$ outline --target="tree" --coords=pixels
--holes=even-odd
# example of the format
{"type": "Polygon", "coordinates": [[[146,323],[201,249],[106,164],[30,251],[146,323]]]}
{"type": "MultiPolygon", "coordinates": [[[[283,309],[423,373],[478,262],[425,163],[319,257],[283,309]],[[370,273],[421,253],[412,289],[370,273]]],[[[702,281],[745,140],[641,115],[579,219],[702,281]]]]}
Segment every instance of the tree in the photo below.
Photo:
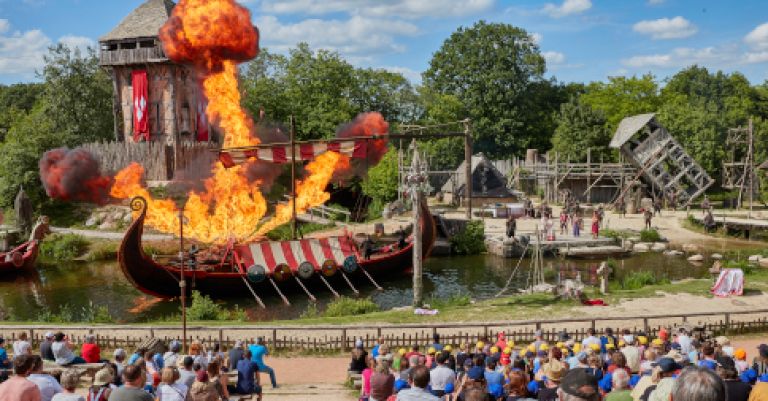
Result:
{"type": "Polygon", "coordinates": [[[608,161],[613,159],[613,153],[608,146],[611,136],[606,126],[606,119],[602,111],[596,110],[574,97],[568,102],[561,105],[557,118],[557,127],[552,138],[553,151],[557,151],[561,160],[567,159],[578,162],[586,161],[587,152],[590,148],[592,160],[598,161],[602,159],[608,161]]]}
{"type": "Polygon", "coordinates": [[[392,201],[397,199],[398,189],[398,169],[397,150],[391,146],[380,162],[369,170],[367,175],[362,182],[362,189],[364,194],[372,198],[372,201],[368,208],[368,216],[380,216],[385,203],[392,201]]]}
{"type": "Polygon", "coordinates": [[[588,85],[580,99],[583,104],[588,105],[593,109],[602,111],[606,117],[607,128],[610,133],[614,132],[623,118],[639,114],[657,112],[661,104],[658,85],[653,75],[647,74],[640,77],[610,77],[607,82],[593,82],[588,85]]]}
{"type": "Polygon", "coordinates": [[[522,152],[530,143],[536,143],[536,132],[526,125],[525,115],[533,111],[525,109],[525,96],[530,84],[541,81],[545,68],[545,61],[525,30],[506,24],[481,21],[468,28],[462,27],[452,34],[432,57],[429,68],[423,75],[424,85],[437,92],[454,95],[460,100],[473,123],[475,150],[483,152],[492,157],[508,158],[511,154],[522,152]]]}

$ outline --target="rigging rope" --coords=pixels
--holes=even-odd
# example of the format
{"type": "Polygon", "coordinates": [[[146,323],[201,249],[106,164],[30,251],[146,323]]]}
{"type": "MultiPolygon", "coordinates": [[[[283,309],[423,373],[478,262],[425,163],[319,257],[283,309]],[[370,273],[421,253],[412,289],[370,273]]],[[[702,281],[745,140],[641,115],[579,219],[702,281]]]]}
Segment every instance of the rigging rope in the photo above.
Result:
{"type": "Polygon", "coordinates": [[[505,285],[494,297],[498,297],[500,296],[508,290],[514,277],[520,266],[522,261],[525,256],[527,252],[527,250],[530,244],[530,242],[528,242],[525,247],[515,268],[511,274],[505,285]]]}

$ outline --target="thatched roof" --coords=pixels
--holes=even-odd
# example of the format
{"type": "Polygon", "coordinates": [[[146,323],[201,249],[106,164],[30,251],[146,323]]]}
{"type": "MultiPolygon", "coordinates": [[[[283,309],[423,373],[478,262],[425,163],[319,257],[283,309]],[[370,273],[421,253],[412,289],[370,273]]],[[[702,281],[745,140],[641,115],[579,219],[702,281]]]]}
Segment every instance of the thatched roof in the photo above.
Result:
{"type": "MultiPolygon", "coordinates": [[[[503,174],[481,153],[471,157],[472,191],[474,197],[510,197],[515,196],[506,186],[507,181],[503,174]],[[483,192],[483,181],[485,184],[485,192],[483,192]]],[[[442,186],[441,191],[445,193],[451,193],[457,196],[463,196],[466,180],[465,162],[463,161],[456,171],[456,180],[450,179],[442,186]]]]}
{"type": "Polygon", "coordinates": [[[148,0],[134,10],[120,22],[121,23],[110,32],[99,39],[101,42],[126,39],[152,37],[157,37],[160,29],[168,19],[175,4],[172,0],[148,0]]]}
{"type": "Polygon", "coordinates": [[[766,160],[766,161],[762,163],[762,164],[758,166],[758,169],[764,169],[768,170],[768,160],[766,160]]]}
{"type": "Polygon", "coordinates": [[[655,113],[649,113],[647,114],[642,114],[624,118],[620,123],[609,145],[612,148],[619,148],[631,138],[636,133],[642,129],[642,128],[655,118],[655,113]]]}

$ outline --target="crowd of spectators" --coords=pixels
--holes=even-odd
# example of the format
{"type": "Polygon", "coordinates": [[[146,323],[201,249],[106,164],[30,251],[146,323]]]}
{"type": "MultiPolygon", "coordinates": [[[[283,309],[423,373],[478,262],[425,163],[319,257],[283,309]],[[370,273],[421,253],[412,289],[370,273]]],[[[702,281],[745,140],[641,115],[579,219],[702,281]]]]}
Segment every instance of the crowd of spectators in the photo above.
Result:
{"type": "Polygon", "coordinates": [[[161,354],[142,348],[136,349],[130,356],[124,349],[115,349],[111,360],[105,358],[94,336],[86,336],[77,356],[78,347],[62,333],[47,333],[39,348],[39,352],[35,352],[26,334],[22,332],[12,346],[12,356],[6,351],[4,338],[0,339],[0,401],[226,401],[234,394],[255,396],[254,400],[261,400],[260,373],[269,374],[273,387],[277,387],[275,371],[265,364],[263,359],[269,352],[261,337],[255,343],[247,346],[238,341],[230,351],[216,344],[208,351],[200,341],[192,341],[187,354],[182,354],[182,344],[178,341],[171,342],[167,352],[161,354]],[[89,369],[95,371],[88,387],[81,386],[81,374],[89,369]],[[230,384],[230,374],[238,379],[234,385],[230,384]]]}
{"type": "Polygon", "coordinates": [[[620,333],[607,329],[599,334],[591,329],[581,341],[576,341],[565,332],[561,332],[557,341],[546,341],[538,330],[532,343],[517,346],[501,332],[494,341],[480,341],[475,344],[460,344],[456,350],[450,345],[441,343],[439,335],[434,336],[432,345],[393,349],[382,337],[368,353],[360,340],[356,343],[349,370],[362,376],[361,401],[514,401],[532,400],[549,401],[768,401],[768,345],[763,344],[758,347],[758,354],[751,363],[747,361],[746,350],[734,348],[725,336],[703,341],[695,339],[683,328],[671,333],[663,328],[656,338],[624,330],[620,333]]]}

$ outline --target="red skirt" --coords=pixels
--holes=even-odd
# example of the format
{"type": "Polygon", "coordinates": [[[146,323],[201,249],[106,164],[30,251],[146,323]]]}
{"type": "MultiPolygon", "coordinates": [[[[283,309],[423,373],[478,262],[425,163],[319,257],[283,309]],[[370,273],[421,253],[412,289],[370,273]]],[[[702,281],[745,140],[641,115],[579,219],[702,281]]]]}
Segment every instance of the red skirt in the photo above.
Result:
{"type": "Polygon", "coordinates": [[[599,230],[599,223],[597,222],[593,222],[592,225],[591,230],[592,234],[598,234],[599,230]]]}

